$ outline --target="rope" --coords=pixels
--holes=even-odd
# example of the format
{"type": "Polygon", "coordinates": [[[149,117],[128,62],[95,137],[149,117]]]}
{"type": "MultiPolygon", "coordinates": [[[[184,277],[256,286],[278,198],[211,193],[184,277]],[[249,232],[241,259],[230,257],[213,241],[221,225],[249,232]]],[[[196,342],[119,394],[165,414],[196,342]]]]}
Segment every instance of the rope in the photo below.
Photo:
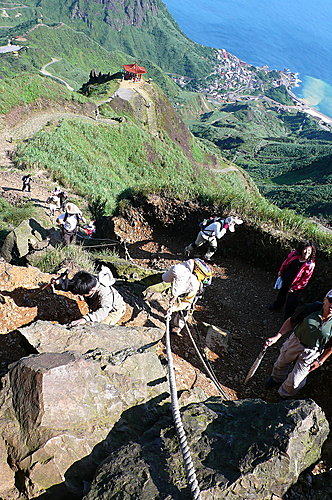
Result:
{"type": "MultiPolygon", "coordinates": [[[[185,322],[185,326],[188,334],[191,340],[196,352],[200,359],[207,373],[216,387],[219,391],[222,396],[225,400],[229,400],[229,398],[225,391],[224,391],[217,378],[212,369],[208,367],[208,366],[200,352],[194,339],[189,329],[187,322],[185,322]]],[[[183,318],[183,315],[181,311],[182,316],[183,318]]]]}
{"type": "Polygon", "coordinates": [[[175,379],[173,361],[170,342],[170,330],[169,326],[171,313],[169,309],[166,318],[166,349],[168,361],[168,369],[171,399],[171,404],[173,417],[178,437],[180,442],[180,446],[184,462],[187,478],[193,498],[195,500],[201,500],[200,491],[195,471],[185,433],[181,419],[178,402],[177,395],[176,383],[175,379]]]}

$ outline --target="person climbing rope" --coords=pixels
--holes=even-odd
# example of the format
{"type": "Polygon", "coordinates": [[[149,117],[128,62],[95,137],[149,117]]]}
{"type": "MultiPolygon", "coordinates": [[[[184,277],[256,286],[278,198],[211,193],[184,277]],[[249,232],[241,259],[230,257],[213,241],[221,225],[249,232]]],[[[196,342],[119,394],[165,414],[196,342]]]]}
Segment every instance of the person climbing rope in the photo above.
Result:
{"type": "Polygon", "coordinates": [[[71,322],[69,326],[75,326],[89,322],[96,322],[113,326],[119,322],[126,312],[126,304],[120,293],[112,286],[115,282],[112,272],[104,265],[97,276],[93,275],[86,271],[79,271],[70,280],[67,275],[54,279],[53,283],[56,289],[66,291],[70,291],[72,294],[82,295],[89,308],[89,312],[80,318],[71,322]]]}
{"type": "Polygon", "coordinates": [[[77,234],[78,226],[80,222],[86,223],[86,220],[84,219],[80,210],[76,205],[72,203],[68,203],[65,207],[65,212],[60,215],[56,221],[61,227],[63,240],[64,245],[67,246],[72,243],[75,243],[77,234]]]}
{"type": "Polygon", "coordinates": [[[243,220],[235,216],[229,216],[224,219],[217,217],[213,217],[209,219],[206,219],[199,224],[200,230],[194,243],[189,244],[185,249],[185,256],[190,257],[195,249],[205,244],[209,244],[207,250],[204,256],[204,259],[209,261],[215,253],[217,249],[217,240],[223,237],[226,233],[227,229],[231,232],[235,232],[235,226],[243,223],[243,220]]]}
{"type": "Polygon", "coordinates": [[[162,276],[162,280],[168,283],[172,283],[172,287],[170,303],[170,308],[172,313],[171,322],[171,333],[176,335],[180,333],[188,318],[190,310],[198,295],[203,291],[204,287],[211,284],[212,276],[212,272],[209,266],[199,258],[194,259],[190,259],[182,263],[171,266],[162,276]]]}

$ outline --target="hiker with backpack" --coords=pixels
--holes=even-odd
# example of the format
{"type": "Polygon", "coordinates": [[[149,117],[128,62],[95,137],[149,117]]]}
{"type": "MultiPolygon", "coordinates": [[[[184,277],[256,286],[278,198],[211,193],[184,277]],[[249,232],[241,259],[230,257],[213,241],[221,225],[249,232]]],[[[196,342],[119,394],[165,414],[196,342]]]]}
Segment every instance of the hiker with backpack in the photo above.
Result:
{"type": "Polygon", "coordinates": [[[22,188],[22,192],[26,190],[29,192],[31,192],[31,182],[32,178],[30,174],[27,174],[22,177],[22,184],[23,182],[22,188]]]}
{"type": "Polygon", "coordinates": [[[67,274],[63,274],[58,278],[53,281],[57,290],[70,291],[72,294],[82,295],[89,308],[89,312],[78,319],[71,322],[69,326],[75,326],[86,323],[92,322],[96,322],[113,326],[117,324],[124,315],[126,311],[126,304],[120,293],[112,286],[115,282],[112,272],[105,266],[103,266],[97,277],[86,271],[80,271],[75,274],[72,279],[69,279],[67,274]]]}
{"type": "Polygon", "coordinates": [[[195,249],[207,243],[208,247],[204,257],[204,259],[209,261],[215,253],[217,249],[217,240],[221,238],[226,234],[227,230],[231,232],[235,232],[235,226],[243,223],[243,220],[235,216],[229,216],[224,219],[217,217],[213,217],[204,220],[199,224],[200,230],[194,243],[192,243],[185,248],[185,254],[188,258],[195,249]]]}
{"type": "Polygon", "coordinates": [[[56,222],[61,226],[63,243],[66,247],[67,246],[72,243],[74,244],[76,241],[78,226],[80,222],[86,223],[86,221],[83,217],[81,212],[77,206],[72,203],[68,203],[65,207],[65,212],[60,215],[57,219],[56,222]]]}
{"type": "Polygon", "coordinates": [[[163,282],[172,283],[170,305],[170,309],[172,313],[171,322],[171,334],[175,335],[179,335],[185,324],[188,318],[190,310],[195,303],[198,297],[203,291],[204,287],[211,284],[212,276],[211,270],[207,264],[200,259],[190,259],[186,261],[172,266],[162,275],[163,282]]]}

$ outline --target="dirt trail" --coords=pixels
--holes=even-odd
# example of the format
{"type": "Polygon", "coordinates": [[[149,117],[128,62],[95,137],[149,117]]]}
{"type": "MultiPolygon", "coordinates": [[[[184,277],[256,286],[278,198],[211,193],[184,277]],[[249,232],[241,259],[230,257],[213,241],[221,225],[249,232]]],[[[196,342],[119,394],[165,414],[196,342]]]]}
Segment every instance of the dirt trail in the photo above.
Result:
{"type": "Polygon", "coordinates": [[[48,76],[56,80],[65,85],[68,90],[73,91],[74,91],[74,88],[69,85],[66,81],[58,77],[47,71],[45,69],[56,62],[60,61],[60,59],[55,58],[51,58],[53,59],[48,63],[43,66],[40,71],[43,75],[48,76]]]}

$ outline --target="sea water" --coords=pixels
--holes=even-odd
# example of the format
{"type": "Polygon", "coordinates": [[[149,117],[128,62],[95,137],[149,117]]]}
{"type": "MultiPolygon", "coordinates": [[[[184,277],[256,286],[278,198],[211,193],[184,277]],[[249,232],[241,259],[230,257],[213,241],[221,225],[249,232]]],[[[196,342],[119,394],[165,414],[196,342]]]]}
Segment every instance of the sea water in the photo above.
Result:
{"type": "Polygon", "coordinates": [[[256,66],[268,65],[272,69],[289,69],[293,72],[298,72],[301,80],[300,86],[294,89],[295,93],[323,113],[332,117],[332,0],[163,0],[166,6],[184,33],[191,39],[200,44],[217,48],[224,48],[241,59],[256,66]]]}

